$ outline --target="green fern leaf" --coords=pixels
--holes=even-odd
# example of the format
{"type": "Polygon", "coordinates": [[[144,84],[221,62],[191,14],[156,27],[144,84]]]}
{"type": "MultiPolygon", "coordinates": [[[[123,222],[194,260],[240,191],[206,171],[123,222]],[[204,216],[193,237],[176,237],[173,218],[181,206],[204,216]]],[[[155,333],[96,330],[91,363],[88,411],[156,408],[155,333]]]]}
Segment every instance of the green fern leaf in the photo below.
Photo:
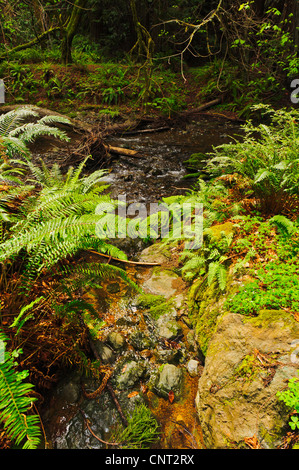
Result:
{"type": "Polygon", "coordinates": [[[221,264],[219,264],[216,272],[218,284],[221,291],[224,291],[226,287],[227,279],[227,272],[225,267],[221,264]]]}
{"type": "MultiPolygon", "coordinates": [[[[33,385],[23,381],[28,375],[27,371],[18,372],[15,367],[15,362],[11,353],[5,352],[5,362],[0,364],[0,387],[1,391],[0,400],[0,419],[3,423],[4,430],[9,438],[15,442],[17,446],[22,445],[22,449],[36,449],[40,441],[41,433],[39,425],[39,417],[36,415],[27,415],[28,411],[31,407],[32,402],[36,401],[36,398],[26,396],[32,390],[33,385]]],[[[16,350],[13,354],[16,355],[16,350]]]]}
{"type": "Polygon", "coordinates": [[[212,262],[209,264],[208,273],[208,285],[210,286],[215,279],[218,267],[219,267],[219,262],[212,262]]]}

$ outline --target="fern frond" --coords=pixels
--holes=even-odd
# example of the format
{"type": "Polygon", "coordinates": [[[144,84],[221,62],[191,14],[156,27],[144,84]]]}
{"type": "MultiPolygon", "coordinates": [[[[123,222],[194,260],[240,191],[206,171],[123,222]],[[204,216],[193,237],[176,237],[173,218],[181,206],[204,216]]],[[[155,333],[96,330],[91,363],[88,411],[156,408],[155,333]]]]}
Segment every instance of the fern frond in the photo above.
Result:
{"type": "Polygon", "coordinates": [[[209,264],[208,275],[208,283],[209,287],[212,284],[214,280],[216,280],[221,291],[224,291],[226,287],[226,283],[227,275],[226,269],[221,262],[217,261],[209,264]]]}
{"type": "Polygon", "coordinates": [[[276,215],[269,220],[269,222],[279,228],[280,231],[285,234],[289,236],[293,235],[298,229],[297,228],[293,221],[282,215],[276,215]]]}
{"type": "Polygon", "coordinates": [[[24,106],[1,115],[0,116],[0,136],[8,136],[15,128],[19,127],[24,120],[31,118],[37,117],[39,114],[30,107],[24,106]]]}
{"type": "Polygon", "coordinates": [[[216,275],[217,275],[217,279],[220,290],[223,291],[225,290],[227,281],[227,273],[226,269],[223,264],[219,264],[216,275]]]}
{"type": "Polygon", "coordinates": [[[57,123],[64,124],[71,124],[70,120],[69,119],[62,116],[54,115],[47,115],[39,119],[38,123],[45,124],[47,124],[45,125],[57,123]]]}
{"type": "Polygon", "coordinates": [[[61,140],[65,140],[66,141],[70,140],[66,133],[55,127],[51,127],[41,123],[37,122],[38,123],[28,123],[13,130],[7,136],[20,139],[25,145],[31,143],[38,137],[47,135],[48,136],[52,136],[61,140]]]}
{"type": "Polygon", "coordinates": [[[11,323],[10,328],[17,328],[17,330],[16,334],[17,336],[20,330],[26,322],[27,321],[31,318],[33,318],[33,314],[28,312],[26,316],[25,314],[29,311],[30,312],[34,306],[35,305],[41,302],[45,298],[42,296],[34,300],[27,305],[22,308],[19,314],[14,320],[12,324],[11,323]]]}
{"type": "Polygon", "coordinates": [[[66,279],[67,278],[75,274],[82,276],[85,279],[92,279],[97,278],[105,280],[120,279],[122,280],[136,292],[141,292],[140,287],[133,281],[130,278],[124,270],[116,266],[111,265],[106,263],[81,263],[74,266],[65,265],[61,267],[61,271],[64,275],[66,279]]]}
{"type": "MultiPolygon", "coordinates": [[[[8,437],[14,441],[18,446],[21,445],[23,449],[36,449],[40,441],[41,433],[39,425],[39,417],[36,415],[27,415],[28,412],[36,398],[26,396],[32,389],[34,385],[22,381],[29,375],[28,371],[24,371],[20,372],[16,370],[16,365],[13,356],[10,352],[5,352],[5,362],[0,364],[0,387],[1,391],[0,398],[0,419],[3,423],[3,427],[8,437]]],[[[15,350],[14,356],[18,354],[15,350]]]]}
{"type": "Polygon", "coordinates": [[[210,286],[215,279],[218,267],[219,267],[219,262],[212,262],[209,264],[208,273],[208,285],[210,286]]]}
{"type": "Polygon", "coordinates": [[[24,142],[17,138],[12,136],[4,136],[6,137],[2,137],[2,143],[6,151],[7,155],[10,159],[17,155],[19,155],[25,159],[25,160],[29,158],[30,156],[30,152],[24,142]]]}

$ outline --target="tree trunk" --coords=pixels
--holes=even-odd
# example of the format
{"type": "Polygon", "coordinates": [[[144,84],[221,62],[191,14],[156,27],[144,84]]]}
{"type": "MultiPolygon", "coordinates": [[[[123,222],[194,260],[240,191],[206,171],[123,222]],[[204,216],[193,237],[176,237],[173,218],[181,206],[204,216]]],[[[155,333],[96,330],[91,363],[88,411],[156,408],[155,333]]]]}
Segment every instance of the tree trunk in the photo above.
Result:
{"type": "Polygon", "coordinates": [[[254,4],[253,7],[256,14],[259,18],[262,18],[264,14],[265,6],[265,0],[254,0],[254,4]]]}
{"type": "Polygon", "coordinates": [[[73,39],[77,32],[77,29],[87,0],[75,0],[72,10],[71,14],[67,22],[62,28],[61,33],[62,31],[62,39],[61,48],[62,62],[66,65],[72,62],[72,43],[73,39]]]}

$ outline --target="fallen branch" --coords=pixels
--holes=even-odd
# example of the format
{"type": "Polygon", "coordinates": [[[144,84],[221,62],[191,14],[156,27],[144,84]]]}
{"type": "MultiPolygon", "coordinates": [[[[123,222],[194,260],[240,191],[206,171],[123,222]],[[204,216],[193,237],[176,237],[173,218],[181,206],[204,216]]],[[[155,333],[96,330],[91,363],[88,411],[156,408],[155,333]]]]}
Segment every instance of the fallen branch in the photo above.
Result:
{"type": "Polygon", "coordinates": [[[126,260],[121,259],[112,257],[109,255],[103,254],[92,250],[88,250],[89,252],[111,259],[109,260],[113,260],[127,264],[139,265],[150,266],[160,266],[161,264],[162,263],[146,262],[141,262],[126,260]]]}
{"type": "Polygon", "coordinates": [[[6,50],[0,57],[0,61],[7,59],[8,55],[16,52],[30,48],[34,45],[42,41],[48,37],[51,33],[61,30],[61,26],[55,26],[57,27],[52,27],[47,30],[39,35],[34,39],[26,43],[16,46],[9,50],[6,50]]]}
{"type": "Polygon", "coordinates": [[[84,422],[90,432],[93,436],[94,437],[100,442],[106,445],[117,446],[121,445],[118,443],[105,441],[98,437],[92,430],[89,425],[88,419],[86,417],[84,413],[81,409],[79,409],[83,417],[84,422]]]}
{"type": "Polygon", "coordinates": [[[188,110],[181,113],[181,115],[187,116],[185,115],[195,114],[200,112],[206,109],[216,105],[222,102],[222,98],[218,98],[214,100],[213,100],[202,105],[197,108],[188,110]]]}
{"type": "Polygon", "coordinates": [[[139,156],[138,152],[133,150],[119,147],[116,147],[105,144],[104,146],[108,153],[110,152],[113,153],[126,156],[133,157],[137,157],[139,156]]]}
{"type": "Polygon", "coordinates": [[[160,132],[168,130],[170,130],[170,128],[169,126],[166,126],[157,128],[142,129],[138,130],[138,129],[132,131],[124,132],[123,135],[132,135],[144,133],[151,133],[160,132]]]}

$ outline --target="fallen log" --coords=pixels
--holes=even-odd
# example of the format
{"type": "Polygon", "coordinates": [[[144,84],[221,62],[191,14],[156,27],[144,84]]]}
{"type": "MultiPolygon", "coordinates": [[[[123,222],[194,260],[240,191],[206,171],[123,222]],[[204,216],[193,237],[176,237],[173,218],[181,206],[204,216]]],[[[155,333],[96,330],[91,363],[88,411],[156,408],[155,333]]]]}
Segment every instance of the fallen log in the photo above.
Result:
{"type": "Polygon", "coordinates": [[[165,126],[163,127],[155,128],[141,129],[137,130],[137,129],[132,131],[124,132],[123,135],[133,135],[147,133],[151,133],[160,132],[168,130],[170,130],[170,128],[169,126],[165,126]]]}
{"type": "Polygon", "coordinates": [[[107,144],[104,144],[104,146],[108,153],[115,153],[115,154],[127,156],[132,157],[138,157],[139,155],[138,151],[133,150],[124,148],[111,146],[107,144]]]}
{"type": "Polygon", "coordinates": [[[211,107],[221,103],[222,102],[222,98],[218,98],[214,100],[213,100],[202,105],[197,108],[193,109],[190,109],[181,113],[181,115],[186,116],[191,114],[195,114],[200,112],[211,107]]]}

